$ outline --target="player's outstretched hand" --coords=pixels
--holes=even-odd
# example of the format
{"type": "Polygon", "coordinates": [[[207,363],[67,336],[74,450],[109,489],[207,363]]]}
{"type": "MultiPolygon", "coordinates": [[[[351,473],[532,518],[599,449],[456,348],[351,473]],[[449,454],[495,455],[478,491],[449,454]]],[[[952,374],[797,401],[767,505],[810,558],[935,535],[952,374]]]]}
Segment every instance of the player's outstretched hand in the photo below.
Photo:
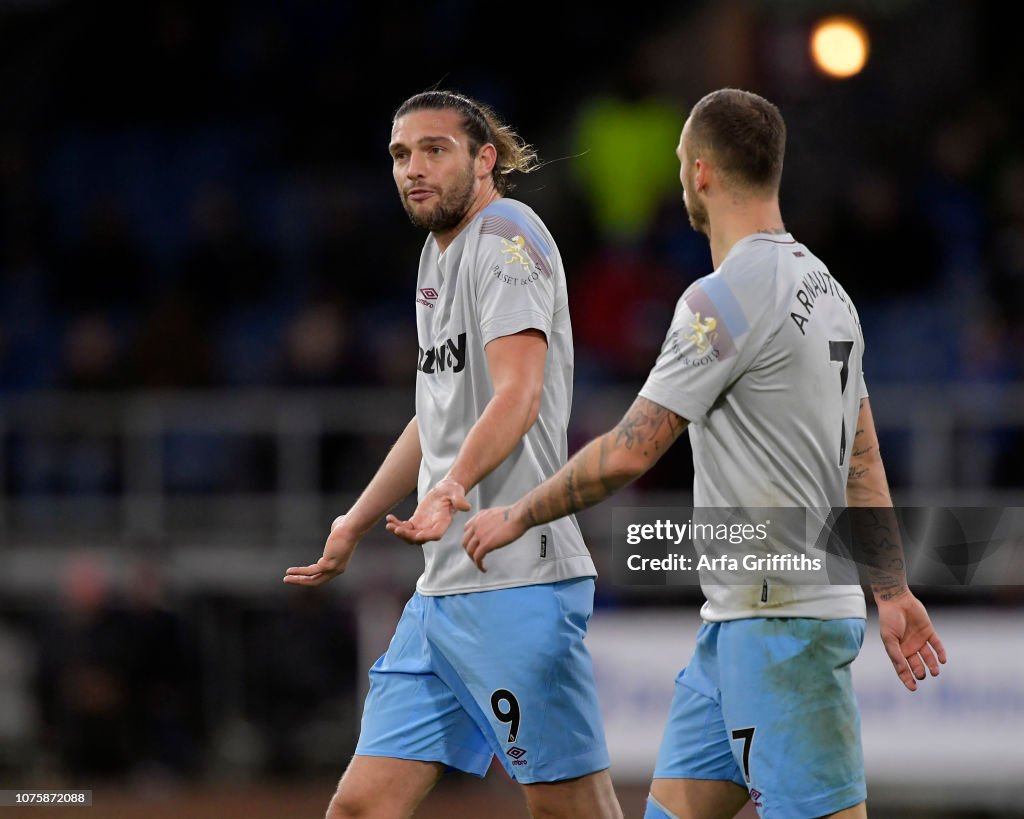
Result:
{"type": "Polygon", "coordinates": [[[483,559],[488,553],[504,546],[517,539],[526,531],[527,527],[512,514],[513,506],[489,508],[481,511],[468,521],[464,529],[463,545],[468,555],[482,572],[486,571],[483,564],[483,559]]]}
{"type": "Polygon", "coordinates": [[[440,539],[448,529],[457,511],[470,511],[470,505],[465,497],[465,491],[460,483],[447,478],[438,482],[424,497],[409,520],[403,521],[390,514],[386,517],[386,530],[411,544],[420,544],[440,539]]]}
{"type": "Polygon", "coordinates": [[[343,526],[345,516],[341,515],[332,524],[331,532],[326,542],[323,555],[317,563],[306,566],[288,568],[283,579],[288,584],[314,587],[324,585],[335,577],[344,572],[360,539],[343,526]]]}
{"type": "Polygon", "coordinates": [[[944,664],[947,658],[946,651],[935,630],[924,606],[908,589],[900,596],[888,601],[877,601],[882,642],[899,678],[910,691],[917,691],[917,681],[926,679],[926,670],[936,677],[940,672],[940,663],[944,664]]]}

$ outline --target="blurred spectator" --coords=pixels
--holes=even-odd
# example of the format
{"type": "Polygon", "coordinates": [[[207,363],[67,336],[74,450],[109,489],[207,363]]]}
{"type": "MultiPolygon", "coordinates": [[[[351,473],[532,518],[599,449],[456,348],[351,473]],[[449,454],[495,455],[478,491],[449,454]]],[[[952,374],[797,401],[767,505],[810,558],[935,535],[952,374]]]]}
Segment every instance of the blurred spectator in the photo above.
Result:
{"type": "Polygon", "coordinates": [[[31,750],[37,741],[40,726],[38,710],[32,696],[32,682],[36,672],[36,650],[25,634],[9,625],[4,619],[0,619],[0,771],[10,772],[26,766],[31,758],[31,750]]]}
{"type": "Polygon", "coordinates": [[[294,387],[329,387],[355,383],[362,380],[365,357],[361,355],[357,341],[353,336],[342,305],[336,301],[305,305],[292,319],[285,332],[284,357],[281,378],[282,385],[294,387]]]}
{"type": "Polygon", "coordinates": [[[201,735],[199,654],[196,638],[181,612],[180,603],[173,607],[167,597],[163,570],[157,563],[142,559],[133,569],[127,585],[128,621],[132,646],[123,661],[130,666],[129,708],[131,712],[133,764],[140,771],[180,775],[193,773],[199,761],[199,739],[201,735]]]}
{"type": "Polygon", "coordinates": [[[180,613],[173,612],[166,604],[161,573],[157,565],[143,561],[130,568],[127,580],[127,607],[115,601],[111,566],[99,555],[81,552],[70,555],[62,567],[62,596],[59,608],[43,627],[37,641],[41,654],[36,686],[46,731],[45,745],[63,769],[75,776],[162,772],[179,775],[193,771],[197,762],[199,723],[197,649],[180,613]]]}
{"type": "Polygon", "coordinates": [[[338,758],[344,758],[354,750],[355,730],[348,704],[355,692],[357,675],[356,626],[353,611],[333,605],[324,594],[288,593],[286,609],[256,621],[248,647],[251,718],[263,727],[270,741],[268,764],[272,773],[285,774],[309,770],[311,763],[335,765],[338,758]]]}
{"type": "Polygon", "coordinates": [[[129,687],[132,670],[126,660],[132,656],[132,634],[124,615],[113,606],[107,568],[98,556],[80,554],[70,557],[62,568],[62,596],[59,609],[37,639],[42,653],[36,682],[46,733],[46,745],[64,769],[73,775],[115,775],[127,772],[133,763],[132,734],[129,687]]]}

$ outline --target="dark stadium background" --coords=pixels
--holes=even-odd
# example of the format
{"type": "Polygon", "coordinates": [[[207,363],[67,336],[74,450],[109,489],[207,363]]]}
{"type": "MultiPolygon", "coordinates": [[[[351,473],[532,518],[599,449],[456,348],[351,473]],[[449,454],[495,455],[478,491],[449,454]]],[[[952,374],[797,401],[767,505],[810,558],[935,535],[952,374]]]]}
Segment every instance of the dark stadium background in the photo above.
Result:
{"type": "MultiPolygon", "coordinates": [[[[763,93],[781,106],[791,132],[781,201],[787,226],[824,259],[858,304],[867,342],[865,367],[896,503],[969,507],[1024,507],[1024,171],[1023,50],[996,4],[941,0],[641,3],[607,12],[584,2],[542,4],[287,2],[78,2],[2,0],[0,24],[0,788],[92,788],[95,816],[319,816],[355,744],[366,669],[387,638],[418,573],[420,554],[377,531],[363,543],[348,575],[316,594],[280,583],[285,567],[317,559],[328,525],[361,488],[412,411],[415,346],[411,292],[422,235],[410,226],[395,196],[386,149],[392,112],[408,95],[436,86],[459,89],[494,105],[539,150],[545,166],[515,190],[552,228],[567,267],[577,358],[571,451],[618,419],[645,378],[681,290],[711,268],[705,239],[691,231],[682,208],[673,148],[688,107],[713,87],[738,86],[763,93]],[[848,81],[827,80],[812,68],[805,43],[814,20],[839,10],[859,16],[873,39],[867,69],[848,81]]],[[[932,786],[880,789],[872,816],[1018,816],[1020,775],[949,801],[917,797],[932,786]]],[[[497,768],[484,783],[447,779],[423,816],[526,816],[514,787],[497,768]]],[[[937,619],[1020,613],[1021,586],[939,584],[920,590],[937,619]]],[[[665,614],[695,623],[700,597],[689,591],[598,583],[598,613],[665,614]]],[[[689,448],[683,442],[616,505],[685,504],[692,479],[689,448]]],[[[581,517],[600,561],[608,561],[609,507],[581,517]]],[[[641,815],[645,779],[616,777],[627,818],[641,815]]],[[[1024,689],[1007,680],[1005,725],[1022,729],[1024,689]]],[[[952,658],[939,687],[958,673],[956,645],[952,658]]],[[[1021,754],[1009,738],[992,756],[1021,754]]],[[[871,633],[864,654],[882,652],[871,633]]]]}

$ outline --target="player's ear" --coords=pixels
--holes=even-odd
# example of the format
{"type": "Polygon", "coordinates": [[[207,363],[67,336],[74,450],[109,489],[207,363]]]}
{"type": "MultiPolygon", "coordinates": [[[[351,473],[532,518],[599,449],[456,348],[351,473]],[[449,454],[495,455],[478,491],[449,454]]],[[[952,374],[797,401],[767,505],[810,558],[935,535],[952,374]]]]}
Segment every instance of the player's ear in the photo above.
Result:
{"type": "Polygon", "coordinates": [[[497,152],[495,146],[491,143],[485,143],[479,150],[476,157],[476,172],[478,176],[483,177],[491,175],[495,166],[497,159],[497,152]]]}
{"type": "Polygon", "coordinates": [[[696,192],[701,192],[705,190],[711,182],[714,176],[714,172],[712,166],[704,158],[698,158],[694,160],[694,184],[696,192]]]}

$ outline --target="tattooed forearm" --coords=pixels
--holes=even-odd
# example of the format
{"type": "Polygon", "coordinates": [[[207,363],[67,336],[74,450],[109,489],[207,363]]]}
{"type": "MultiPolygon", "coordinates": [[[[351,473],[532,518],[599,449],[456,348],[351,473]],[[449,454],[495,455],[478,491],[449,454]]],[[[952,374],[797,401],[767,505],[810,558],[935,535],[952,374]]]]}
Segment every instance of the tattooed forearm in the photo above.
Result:
{"type": "Polygon", "coordinates": [[[864,570],[876,599],[880,601],[890,600],[904,593],[907,588],[904,556],[899,525],[888,488],[873,421],[867,399],[862,399],[858,419],[857,428],[852,445],[846,492],[851,517],[853,542],[853,558],[864,570]]]}
{"type": "Polygon", "coordinates": [[[599,500],[612,494],[629,481],[617,481],[611,477],[611,462],[613,445],[606,434],[600,440],[600,446],[597,470],[597,476],[601,482],[604,493],[599,500]]]}
{"type": "Polygon", "coordinates": [[[522,501],[526,522],[532,527],[590,507],[603,500],[631,481],[636,476],[614,470],[609,464],[615,443],[609,432],[582,449],[554,476],[528,494],[522,501]]]}
{"type": "Polygon", "coordinates": [[[874,595],[881,600],[889,600],[901,594],[906,588],[905,563],[899,527],[893,507],[851,508],[854,560],[865,569],[874,595]]]}
{"type": "Polygon", "coordinates": [[[569,464],[568,474],[566,475],[565,486],[569,507],[577,509],[582,507],[582,496],[580,493],[576,478],[576,473],[578,466],[574,461],[569,464]]]}
{"type": "Polygon", "coordinates": [[[526,523],[532,527],[593,506],[616,492],[648,469],[671,445],[686,427],[686,419],[646,399],[638,398],[622,420],[614,429],[586,445],[557,473],[524,497],[518,506],[526,523]]]}

